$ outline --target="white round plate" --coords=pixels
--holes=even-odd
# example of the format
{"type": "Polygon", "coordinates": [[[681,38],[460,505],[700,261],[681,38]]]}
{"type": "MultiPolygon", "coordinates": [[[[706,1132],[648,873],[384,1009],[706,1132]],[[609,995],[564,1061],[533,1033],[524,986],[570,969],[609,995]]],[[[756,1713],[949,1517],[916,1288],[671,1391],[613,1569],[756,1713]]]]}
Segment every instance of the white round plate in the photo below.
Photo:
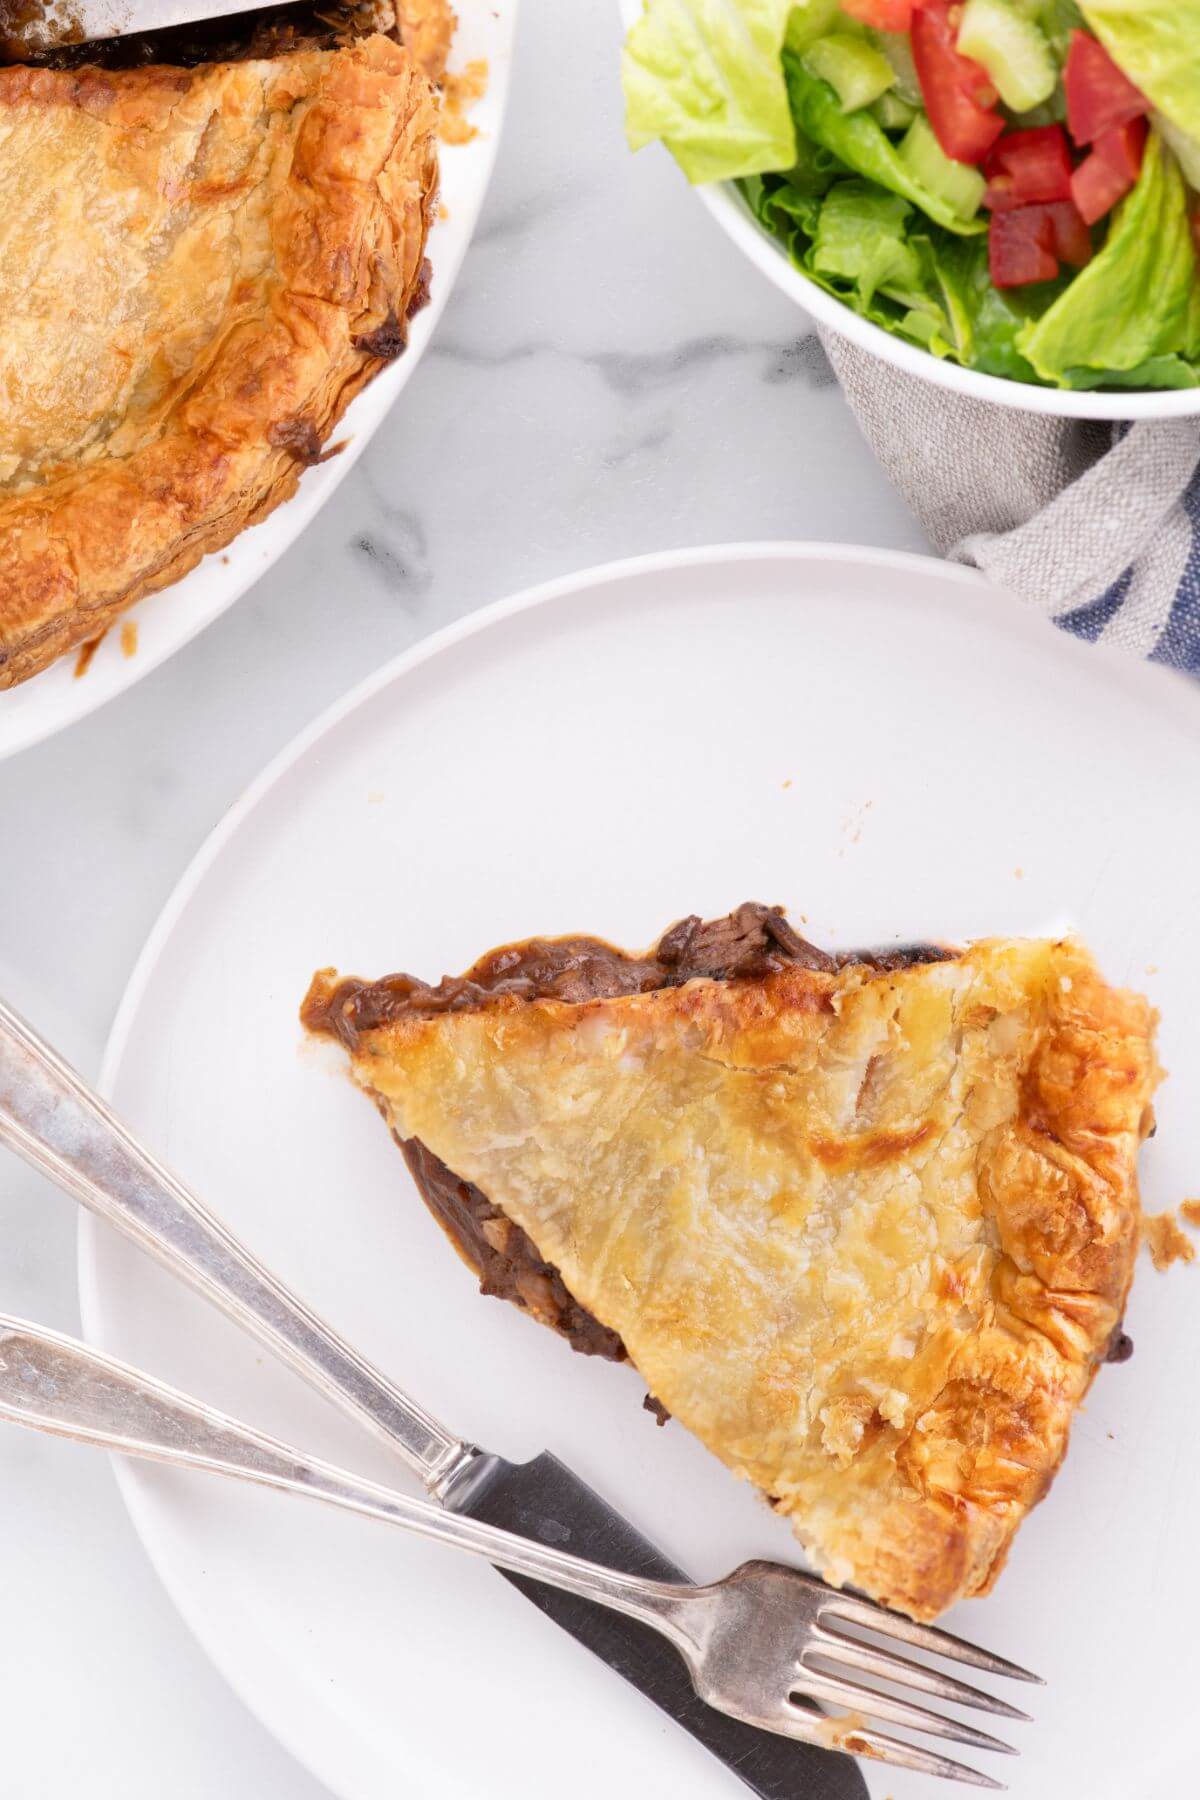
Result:
{"type": "Polygon", "coordinates": [[[451,54],[452,70],[480,57],[488,62],[488,88],[469,114],[478,134],[465,146],[440,145],[440,185],[445,214],[434,223],[427,243],[432,275],[430,303],[412,320],[407,350],[354,399],[337,430],[347,447],[327,462],[306,471],[293,498],[172,586],[143,600],[125,616],[137,624],[137,653],[124,655],[119,627],[108,632],[82,676],[76,677],[76,655],[68,655],[31,680],[0,694],[0,759],[47,738],[126,690],[190,641],[260,579],[314,517],[348,473],[418,365],[452,291],[485,197],[497,149],[507,101],[517,0],[455,0],[459,21],[451,54]]]}
{"type": "MultiPolygon", "coordinates": [[[[656,1429],[634,1372],[583,1358],[503,1303],[483,1299],[418,1200],[398,1153],[332,1046],[304,1043],[295,1014],[313,969],[455,971],[488,946],[526,933],[589,930],[639,946],[685,911],[719,912],[747,897],[786,902],[809,936],[830,946],[1080,927],[1114,979],[1147,989],[1161,1005],[1168,1082],[1144,1167],[1149,1205],[1177,1204],[1200,1176],[1200,964],[1195,941],[1200,845],[1191,827],[1200,780],[1200,699],[1180,678],[1070,641],[971,574],[919,558],[848,548],[763,546],[666,555],[586,573],[501,604],[419,647],[350,695],[268,770],[203,849],[151,937],[120,1009],[102,1079],[118,1109],[294,1287],[455,1429],[519,1458],[552,1447],[698,1576],[713,1576],[752,1554],[794,1555],[788,1529],[677,1425],[656,1429]]],[[[616,1793],[733,1800],[737,1783],[488,1570],[376,1525],[201,1477],[128,1464],[119,1473],[136,1525],[178,1606],[239,1693],[296,1755],[345,1800],[610,1800],[616,1793]]],[[[1051,1498],[1024,1527],[994,1598],[961,1607],[951,1624],[1045,1675],[1033,1726],[1012,1729],[1026,1754],[1001,1770],[1017,1800],[1174,1800],[1197,1789],[1195,1618],[1200,1614],[1200,1437],[1193,1425],[1200,1273],[1140,1271],[1129,1321],[1137,1355],[1100,1375],[1051,1498]]],[[[81,1280],[87,1331],[104,1347],[301,1444],[407,1486],[391,1457],[125,1241],[85,1222],[81,1280]]],[[[886,1771],[868,1775],[873,1800],[929,1800],[929,1786],[886,1771]]]]}
{"type": "MultiPolygon", "coordinates": [[[[1109,420],[1157,419],[1200,415],[1200,389],[1077,392],[1043,387],[981,373],[937,357],[873,324],[808,278],[790,259],[784,247],[762,227],[732,181],[698,186],[693,191],[739,249],[786,294],[819,323],[883,360],[932,384],[996,404],[1040,414],[1109,420]]],[[[643,12],[645,0],[618,0],[623,23],[628,30],[643,12]]]]}

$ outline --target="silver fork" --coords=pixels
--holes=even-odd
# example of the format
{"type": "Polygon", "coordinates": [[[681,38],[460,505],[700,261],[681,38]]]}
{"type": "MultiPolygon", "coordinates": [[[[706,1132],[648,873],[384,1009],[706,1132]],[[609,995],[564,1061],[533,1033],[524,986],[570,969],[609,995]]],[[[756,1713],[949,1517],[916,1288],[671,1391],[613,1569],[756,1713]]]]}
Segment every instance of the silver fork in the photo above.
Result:
{"type": "Polygon", "coordinates": [[[983,1749],[1008,1752],[1012,1748],[976,1728],[867,1686],[858,1674],[1016,1720],[1028,1717],[1006,1702],[854,1634],[859,1629],[996,1674],[1036,1682],[1026,1671],[934,1628],[918,1625],[782,1565],[751,1561],[716,1583],[701,1587],[655,1581],[624,1574],[398,1493],[301,1452],[69,1337],[0,1314],[0,1419],[128,1455],[225,1475],[292,1492],[395,1525],[486,1559],[491,1563],[615,1609],[660,1631],[683,1657],[700,1698],[733,1717],[811,1744],[997,1790],[1003,1784],[949,1759],[874,1730],[867,1717],[983,1749]],[[849,1708],[842,1716],[825,1716],[816,1702],[849,1708]]]}

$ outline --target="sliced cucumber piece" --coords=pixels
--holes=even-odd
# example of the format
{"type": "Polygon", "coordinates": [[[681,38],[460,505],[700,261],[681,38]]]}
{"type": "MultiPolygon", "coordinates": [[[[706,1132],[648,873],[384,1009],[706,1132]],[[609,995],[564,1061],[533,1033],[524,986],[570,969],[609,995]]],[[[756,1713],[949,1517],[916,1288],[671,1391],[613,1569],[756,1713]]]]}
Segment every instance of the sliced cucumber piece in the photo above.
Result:
{"type": "Polygon", "coordinates": [[[886,131],[899,131],[906,130],[917,114],[917,108],[899,95],[895,88],[883,92],[871,107],[872,114],[886,131]]]}
{"type": "Polygon", "coordinates": [[[784,46],[798,55],[807,49],[809,45],[827,33],[839,19],[845,17],[841,12],[838,0],[799,0],[789,15],[784,46]]]}
{"type": "Polygon", "coordinates": [[[892,86],[895,78],[891,66],[885,57],[864,40],[838,32],[816,40],[804,53],[802,60],[810,75],[827,82],[834,90],[845,113],[852,113],[870,105],[892,86]]]}
{"type": "Polygon", "coordinates": [[[910,35],[905,32],[890,32],[868,29],[868,40],[889,60],[895,77],[895,91],[898,96],[916,108],[923,107],[924,101],[912,54],[910,35]]]}
{"type": "Polygon", "coordinates": [[[962,219],[969,220],[978,212],[986,187],[984,177],[973,167],[948,157],[942,149],[926,116],[918,113],[898,148],[898,154],[914,178],[939,197],[962,219]]]}
{"type": "Polygon", "coordinates": [[[1037,24],[1017,11],[1007,0],[966,0],[956,44],[960,53],[980,63],[988,72],[1005,105],[1019,114],[1048,101],[1056,86],[1058,72],[1047,38],[1037,24]]]}

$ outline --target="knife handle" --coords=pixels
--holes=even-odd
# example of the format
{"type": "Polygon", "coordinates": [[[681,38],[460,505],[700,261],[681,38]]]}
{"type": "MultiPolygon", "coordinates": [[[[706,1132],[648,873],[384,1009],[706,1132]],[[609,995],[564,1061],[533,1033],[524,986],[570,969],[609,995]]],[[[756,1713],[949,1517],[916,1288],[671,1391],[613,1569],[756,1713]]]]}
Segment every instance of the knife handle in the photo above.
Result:
{"type": "Polygon", "coordinates": [[[203,1471],[278,1489],[381,1521],[542,1582],[548,1582],[646,1621],[676,1645],[692,1644],[685,1615],[705,1598],[689,1587],[667,1586],[569,1555],[554,1545],[501,1531],[480,1519],[405,1495],[305,1453],[79,1341],[0,1312],[0,1419],[98,1448],[175,1467],[203,1471]]]}
{"type": "Polygon", "coordinates": [[[0,1002],[0,1141],[202,1293],[327,1396],[385,1438],[436,1497],[478,1454],[407,1396],[279,1281],[192,1193],[133,1137],[100,1099],[31,1028],[0,1002]]]}

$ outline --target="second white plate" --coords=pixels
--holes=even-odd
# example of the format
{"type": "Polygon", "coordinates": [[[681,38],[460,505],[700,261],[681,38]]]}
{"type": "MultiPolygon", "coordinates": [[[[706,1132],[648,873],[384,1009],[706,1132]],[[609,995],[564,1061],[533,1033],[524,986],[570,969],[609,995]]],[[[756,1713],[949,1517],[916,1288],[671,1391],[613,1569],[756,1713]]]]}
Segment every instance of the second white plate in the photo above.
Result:
{"type": "MultiPolygon", "coordinates": [[[[1194,951],[1200,844],[1190,826],[1200,785],[1200,702],[1180,679],[1070,641],[967,572],[883,552],[771,547],[667,556],[580,576],[478,615],[381,672],[286,753],[233,812],[187,875],[143,955],[115,1027],[104,1079],[118,1109],[284,1277],[455,1429],[517,1457],[552,1447],[702,1578],[753,1554],[794,1555],[789,1531],[677,1426],[654,1427],[634,1372],[585,1360],[503,1304],[483,1299],[422,1208],[388,1136],[331,1051],[303,1043],[295,1011],[314,967],[439,974],[506,937],[583,929],[638,946],[684,911],[718,912],[747,897],[786,902],[811,938],[832,945],[1043,930],[1069,919],[1093,942],[1111,978],[1147,989],[1162,1006],[1168,1082],[1144,1166],[1149,1206],[1177,1204],[1200,1175],[1200,960],[1194,951]]],[[[130,1465],[120,1475],[138,1529],[178,1605],[235,1687],[284,1742],[344,1800],[610,1799],[617,1792],[731,1800],[738,1784],[488,1571],[373,1525],[216,1482],[130,1465]]],[[[1101,1373],[1052,1496],[1025,1526],[993,1599],[961,1608],[951,1624],[1047,1676],[1020,1758],[999,1770],[1019,1800],[1170,1800],[1196,1790],[1194,1619],[1200,1609],[1200,1438],[1191,1425],[1199,1330],[1193,1272],[1145,1266],[1132,1299],[1133,1363],[1101,1373]]],[[[392,1460],[125,1242],[88,1226],[81,1245],[85,1323],[103,1346],[317,1451],[399,1480],[392,1460]]],[[[928,1785],[871,1771],[874,1800],[930,1800],[928,1785]]]]}

